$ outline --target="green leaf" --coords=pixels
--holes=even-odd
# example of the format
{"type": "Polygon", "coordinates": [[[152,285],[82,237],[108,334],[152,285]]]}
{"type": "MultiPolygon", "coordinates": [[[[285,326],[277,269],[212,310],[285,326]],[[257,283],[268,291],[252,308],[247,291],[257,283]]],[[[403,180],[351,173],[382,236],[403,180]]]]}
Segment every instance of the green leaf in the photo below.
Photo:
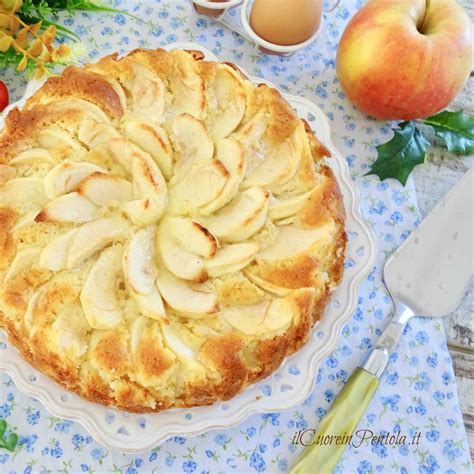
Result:
{"type": "Polygon", "coordinates": [[[399,129],[395,131],[393,138],[388,142],[376,147],[378,155],[377,159],[373,164],[371,169],[366,175],[374,174],[380,177],[381,180],[392,178],[396,179],[404,185],[415,166],[424,163],[429,143],[415,126],[412,122],[403,122],[399,124],[399,129]]]}
{"type": "Polygon", "coordinates": [[[11,66],[12,66],[16,67],[21,60],[23,56],[22,54],[11,48],[5,52],[1,53],[0,54],[0,68],[7,68],[11,66]]]}
{"type": "Polygon", "coordinates": [[[436,135],[443,140],[447,149],[451,152],[466,155],[474,153],[474,116],[466,114],[461,110],[456,112],[444,111],[440,113],[422,120],[423,123],[431,126],[434,130],[436,135]]]}
{"type": "Polygon", "coordinates": [[[23,0],[22,5],[18,12],[19,17],[27,24],[36,23],[41,20],[43,32],[49,25],[54,25],[57,30],[57,36],[66,38],[73,41],[79,41],[80,37],[72,31],[56,21],[52,21],[51,17],[58,21],[58,13],[66,10],[70,12],[79,11],[93,11],[98,12],[121,13],[129,16],[139,21],[137,17],[130,13],[87,0],[23,0]]]}
{"type": "Polygon", "coordinates": [[[9,424],[4,419],[0,419],[0,448],[3,448],[13,452],[18,443],[19,438],[16,433],[10,433],[8,437],[9,438],[5,438],[5,433],[9,424]]]}
{"type": "Polygon", "coordinates": [[[11,433],[7,440],[5,442],[5,448],[10,451],[13,452],[18,443],[19,438],[17,434],[15,433],[11,433]]]}
{"type": "Polygon", "coordinates": [[[138,18],[128,12],[104,5],[99,1],[95,2],[88,0],[28,0],[37,8],[42,6],[45,10],[49,9],[54,14],[55,14],[62,10],[66,10],[70,12],[77,11],[94,11],[99,12],[120,13],[136,19],[138,18]]]}
{"type": "MultiPolygon", "coordinates": [[[[9,50],[3,53],[0,53],[0,69],[5,68],[13,67],[15,70],[24,55],[11,48],[9,50]]],[[[28,78],[32,76],[35,70],[35,66],[33,62],[29,61],[27,66],[26,73],[26,77],[28,78]]],[[[53,70],[54,64],[48,63],[44,65],[47,70],[53,70]]],[[[14,73],[18,75],[23,74],[16,71],[14,73]]],[[[61,65],[63,63],[55,63],[61,65]]]]}

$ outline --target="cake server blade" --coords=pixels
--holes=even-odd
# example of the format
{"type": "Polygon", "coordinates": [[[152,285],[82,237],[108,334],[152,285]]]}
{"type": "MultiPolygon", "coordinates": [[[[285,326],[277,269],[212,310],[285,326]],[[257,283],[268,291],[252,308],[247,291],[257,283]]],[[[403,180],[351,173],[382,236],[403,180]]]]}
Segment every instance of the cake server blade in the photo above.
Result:
{"type": "Polygon", "coordinates": [[[382,375],[409,319],[414,316],[427,316],[434,317],[445,316],[456,309],[464,294],[474,271],[474,168],[472,168],[412,233],[402,246],[389,258],[384,269],[385,283],[395,303],[394,315],[363,364],[355,370],[339,394],[310,441],[306,440],[307,447],[292,470],[290,474],[332,474],[352,435],[370,402],[379,384],[382,375]]]}

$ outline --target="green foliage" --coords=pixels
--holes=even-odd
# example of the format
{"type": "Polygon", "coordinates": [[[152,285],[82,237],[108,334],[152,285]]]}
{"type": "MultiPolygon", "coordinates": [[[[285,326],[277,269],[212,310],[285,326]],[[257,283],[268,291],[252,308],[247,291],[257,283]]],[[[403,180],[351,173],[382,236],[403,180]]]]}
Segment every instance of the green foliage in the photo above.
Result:
{"type": "Polygon", "coordinates": [[[474,116],[466,114],[462,110],[455,112],[444,111],[436,115],[424,119],[423,123],[432,127],[438,137],[442,139],[447,149],[452,152],[465,155],[474,153],[474,116]]]}
{"type": "Polygon", "coordinates": [[[50,8],[54,11],[67,10],[71,12],[74,11],[100,11],[104,12],[125,13],[119,10],[109,7],[104,6],[100,4],[86,0],[31,0],[35,3],[47,3],[50,8]]]}
{"type": "Polygon", "coordinates": [[[60,24],[50,19],[57,18],[57,14],[61,11],[67,11],[71,13],[75,11],[92,11],[103,12],[122,13],[127,14],[127,13],[110,7],[106,7],[87,0],[23,0],[23,3],[18,13],[22,20],[29,24],[33,24],[41,21],[44,28],[50,25],[55,25],[57,29],[57,36],[66,38],[76,41],[80,39],[74,32],[60,24]]]}
{"type": "Polygon", "coordinates": [[[29,77],[35,72],[35,77],[39,78],[53,69],[55,65],[64,65],[71,60],[71,50],[68,44],[63,42],[59,43],[54,41],[58,38],[76,42],[81,40],[78,35],[58,22],[58,13],[62,11],[74,12],[79,11],[104,12],[122,13],[137,18],[127,13],[89,0],[23,0],[12,5],[10,10],[4,10],[0,0],[0,13],[8,16],[12,20],[8,23],[4,23],[0,29],[0,68],[13,66],[18,72],[25,72],[29,77]]]}
{"type": "MultiPolygon", "coordinates": [[[[11,66],[16,69],[23,58],[22,54],[10,48],[8,51],[0,53],[0,68],[7,68],[11,66]]],[[[27,77],[31,77],[35,70],[35,64],[31,62],[28,62],[25,73],[27,77]]],[[[44,68],[52,72],[55,64],[45,63],[44,68]]],[[[58,64],[63,64],[61,63],[55,63],[58,64]]]]}
{"type": "Polygon", "coordinates": [[[65,37],[70,40],[77,41],[80,39],[74,32],[60,24],[50,20],[53,17],[58,13],[58,10],[50,6],[50,4],[55,2],[48,2],[45,0],[24,0],[22,6],[18,12],[19,17],[28,24],[34,24],[41,21],[43,29],[51,25],[55,25],[57,29],[57,37],[65,37]]]}
{"type": "Polygon", "coordinates": [[[7,438],[5,435],[8,427],[7,423],[4,419],[0,419],[0,447],[8,450],[9,451],[13,452],[16,447],[18,443],[18,435],[15,433],[10,433],[7,438]]]}
{"type": "MultiPolygon", "coordinates": [[[[416,125],[415,121],[397,123],[393,138],[386,143],[376,147],[378,156],[367,175],[372,174],[379,176],[381,180],[393,178],[405,185],[408,178],[414,167],[425,162],[430,143],[416,125]]],[[[463,155],[474,154],[474,116],[466,114],[462,110],[455,112],[444,111],[433,116],[420,120],[419,123],[432,127],[436,135],[441,139],[443,144],[449,151],[463,155]]]]}
{"type": "MultiPolygon", "coordinates": [[[[90,11],[101,12],[120,13],[134,17],[127,12],[122,11],[114,8],[105,6],[88,0],[23,0],[23,4],[20,10],[24,15],[33,15],[43,20],[47,19],[61,11],[67,11],[71,13],[77,11],[90,11]]],[[[66,28],[62,29],[75,36],[75,34],[66,28]]],[[[58,27],[62,26],[54,23],[58,27]]]]}
{"type": "Polygon", "coordinates": [[[405,185],[409,175],[415,166],[424,162],[426,157],[427,148],[429,143],[415,126],[412,122],[403,122],[399,124],[399,129],[395,130],[393,138],[387,143],[377,146],[378,157],[372,166],[371,171],[367,174],[374,174],[380,177],[381,181],[387,178],[395,178],[405,185]]]}

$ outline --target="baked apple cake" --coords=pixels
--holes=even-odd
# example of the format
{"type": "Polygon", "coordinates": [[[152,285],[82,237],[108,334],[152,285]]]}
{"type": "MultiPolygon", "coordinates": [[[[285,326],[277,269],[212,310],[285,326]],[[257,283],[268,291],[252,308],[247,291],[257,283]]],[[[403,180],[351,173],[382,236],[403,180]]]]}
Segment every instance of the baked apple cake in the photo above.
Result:
{"type": "Polygon", "coordinates": [[[88,400],[134,412],[158,411],[169,408],[203,405],[231,398],[252,383],[268,375],[307,341],[313,324],[320,319],[329,296],[341,279],[346,239],[343,204],[336,180],[323,160],[329,153],[279,93],[266,85],[253,85],[234,65],[205,61],[198,51],[136,50],[120,60],[116,54],[84,67],[71,67],[49,81],[19,110],[10,111],[0,136],[0,322],[23,357],[45,374],[88,400]]]}

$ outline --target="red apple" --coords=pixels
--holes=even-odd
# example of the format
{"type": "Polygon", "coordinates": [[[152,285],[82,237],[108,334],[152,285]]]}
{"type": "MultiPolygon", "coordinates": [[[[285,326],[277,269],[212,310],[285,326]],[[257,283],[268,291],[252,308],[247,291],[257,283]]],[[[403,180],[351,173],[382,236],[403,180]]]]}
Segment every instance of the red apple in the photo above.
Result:
{"type": "Polygon", "coordinates": [[[0,112],[1,112],[8,106],[9,102],[9,97],[8,90],[5,84],[1,81],[0,82],[0,112]]]}
{"type": "Polygon", "coordinates": [[[371,0],[350,21],[342,36],[337,57],[337,76],[347,96],[357,108],[371,116],[380,119],[412,119],[429,116],[445,108],[463,87],[471,71],[472,53],[472,35],[470,18],[455,0],[371,0]]]}

